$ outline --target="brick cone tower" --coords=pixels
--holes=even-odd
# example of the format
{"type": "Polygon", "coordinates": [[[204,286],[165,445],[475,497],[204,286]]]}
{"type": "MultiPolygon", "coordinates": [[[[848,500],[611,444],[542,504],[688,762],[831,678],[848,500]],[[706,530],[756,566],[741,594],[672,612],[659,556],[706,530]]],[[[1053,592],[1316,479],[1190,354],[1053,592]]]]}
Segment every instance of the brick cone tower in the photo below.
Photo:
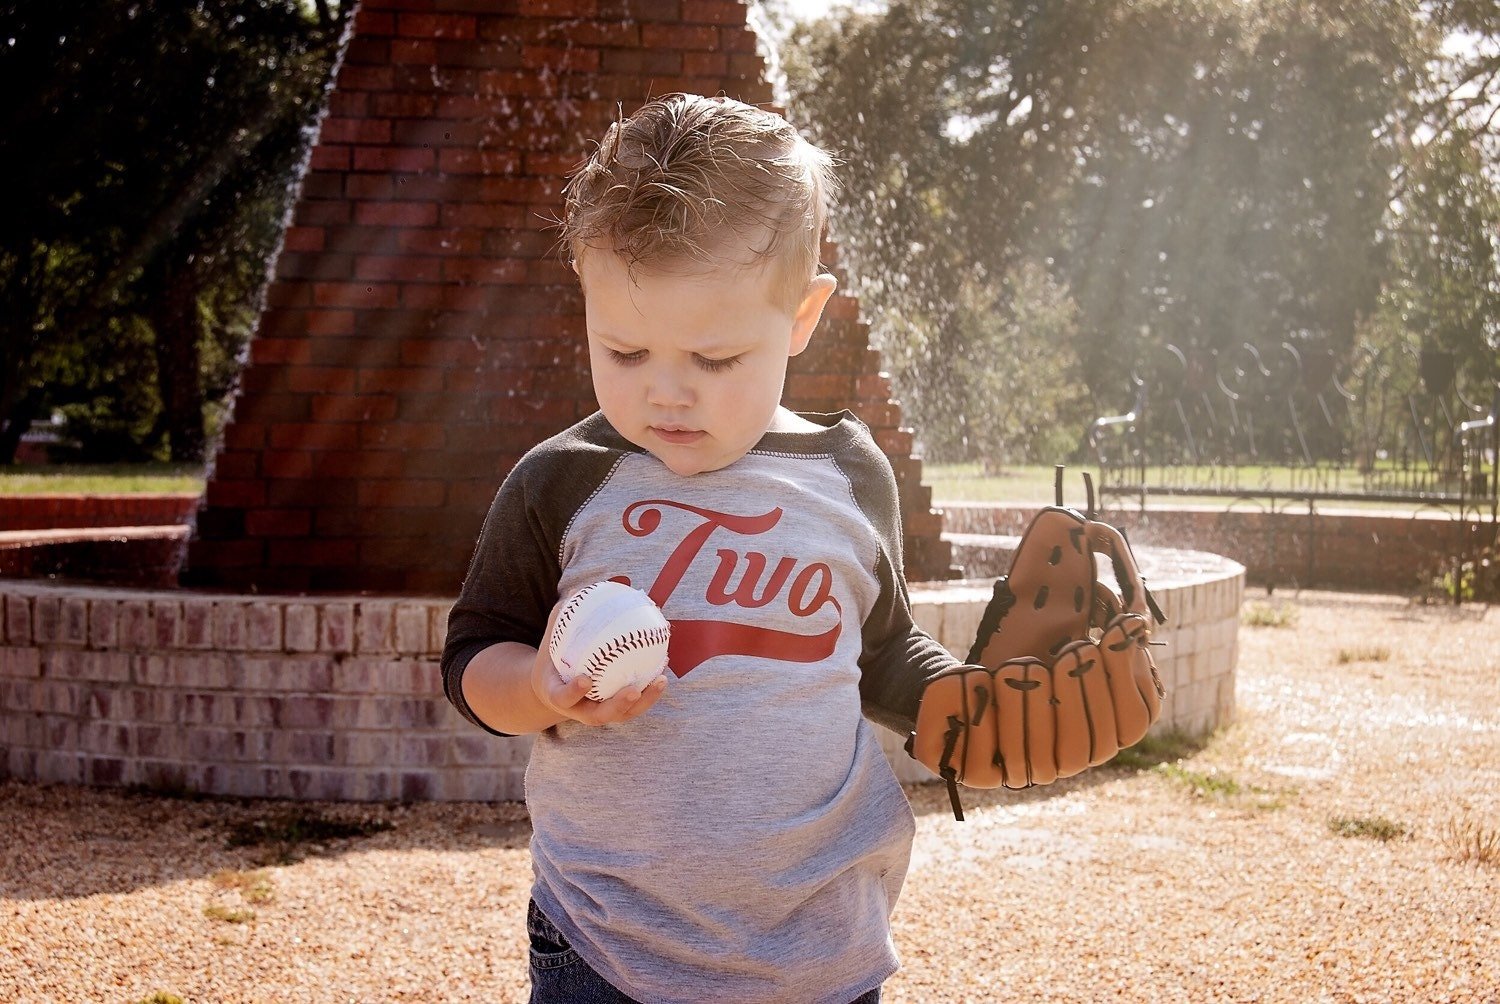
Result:
{"type": "MultiPolygon", "coordinates": [[[[213,465],[183,579],[186,584],[239,590],[456,594],[486,509],[503,477],[528,448],[596,410],[587,367],[581,297],[575,279],[554,253],[548,219],[560,212],[563,178],[617,113],[671,90],[727,95],[755,104],[773,100],[743,5],[736,0],[363,0],[275,269],[232,417],[213,465]]],[[[905,520],[906,573],[912,581],[949,577],[950,556],[917,459],[853,296],[833,299],[808,351],[792,362],[786,403],[799,411],[853,410],[871,427],[897,472],[905,520]]]]}

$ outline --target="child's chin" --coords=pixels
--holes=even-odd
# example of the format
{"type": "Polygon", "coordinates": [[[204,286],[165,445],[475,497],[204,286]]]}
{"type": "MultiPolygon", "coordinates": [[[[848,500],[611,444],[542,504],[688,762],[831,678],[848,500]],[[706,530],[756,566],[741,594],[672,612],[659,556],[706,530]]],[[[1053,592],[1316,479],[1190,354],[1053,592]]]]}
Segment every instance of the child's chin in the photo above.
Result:
{"type": "Polygon", "coordinates": [[[679,459],[662,456],[661,454],[654,454],[671,472],[679,476],[687,477],[706,472],[710,468],[703,464],[684,463],[679,459]]]}
{"type": "Polygon", "coordinates": [[[721,469],[732,463],[733,459],[682,456],[669,454],[664,451],[651,450],[652,455],[662,462],[673,473],[684,478],[721,469]]]}

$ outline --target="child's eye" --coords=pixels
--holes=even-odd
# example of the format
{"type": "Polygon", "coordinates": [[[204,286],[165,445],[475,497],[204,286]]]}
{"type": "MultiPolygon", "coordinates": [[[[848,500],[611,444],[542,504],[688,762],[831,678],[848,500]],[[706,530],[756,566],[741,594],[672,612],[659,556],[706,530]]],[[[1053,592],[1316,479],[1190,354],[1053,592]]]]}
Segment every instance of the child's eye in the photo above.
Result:
{"type": "Polygon", "coordinates": [[[709,359],[698,355],[697,361],[701,368],[709,372],[720,372],[728,370],[741,363],[742,357],[737,356],[720,359],[709,359]]]}
{"type": "Polygon", "coordinates": [[[644,361],[646,354],[646,350],[639,350],[629,353],[623,353],[613,349],[606,349],[610,359],[616,363],[623,366],[630,366],[644,361]]]}

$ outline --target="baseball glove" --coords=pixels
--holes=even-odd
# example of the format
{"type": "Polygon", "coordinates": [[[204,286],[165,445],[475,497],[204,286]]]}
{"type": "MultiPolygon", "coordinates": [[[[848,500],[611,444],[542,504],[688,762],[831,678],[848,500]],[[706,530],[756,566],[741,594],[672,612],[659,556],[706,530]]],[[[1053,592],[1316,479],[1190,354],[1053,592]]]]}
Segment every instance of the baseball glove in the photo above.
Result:
{"type": "Polygon", "coordinates": [[[1160,714],[1165,693],[1149,649],[1152,624],[1166,621],[1147,589],[1126,539],[1117,528],[1095,520],[1092,485],[1088,478],[1088,516],[1062,506],[1061,468],[1057,469],[1057,504],[1036,514],[1013,556],[1009,574],[997,581],[966,664],[935,675],[926,684],[907,751],[946,781],[956,818],[964,818],[956,786],[1020,788],[1050,783],[1104,762],[1141,739],[1160,714]],[[1119,592],[1097,578],[1095,553],[1109,557],[1119,592]]]}

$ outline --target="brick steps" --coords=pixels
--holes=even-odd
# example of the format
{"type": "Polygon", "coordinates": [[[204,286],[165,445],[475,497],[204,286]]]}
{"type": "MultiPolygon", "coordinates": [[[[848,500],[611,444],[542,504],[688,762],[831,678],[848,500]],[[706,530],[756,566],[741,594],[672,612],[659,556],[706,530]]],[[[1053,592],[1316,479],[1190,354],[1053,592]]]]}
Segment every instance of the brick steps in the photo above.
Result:
{"type": "Polygon", "coordinates": [[[55,529],[0,531],[0,577],[23,579],[60,579],[145,588],[169,588],[175,586],[185,553],[191,528],[182,524],[152,526],[76,527],[55,529]]]}
{"type": "Polygon", "coordinates": [[[21,495],[0,495],[0,532],[39,529],[86,527],[153,526],[189,523],[201,497],[195,493],[67,494],[50,493],[21,495]]]}
{"type": "MultiPolygon", "coordinates": [[[[434,13],[432,0],[375,0],[360,6],[272,277],[231,420],[212,468],[183,584],[273,592],[366,589],[421,595],[457,591],[485,512],[503,476],[529,448],[596,409],[586,360],[582,299],[572,272],[551,254],[556,236],[545,220],[560,211],[564,177],[622,108],[632,111],[650,96],[681,89],[768,105],[774,97],[739,0],[563,0],[514,4],[453,0],[434,13]]],[[[824,412],[849,408],[865,421],[893,460],[906,521],[905,563],[911,579],[944,579],[950,563],[913,448],[854,297],[840,292],[830,303],[812,345],[790,367],[786,400],[794,409],[824,412]]],[[[837,248],[829,243],[823,260],[836,266],[837,248]]]]}

